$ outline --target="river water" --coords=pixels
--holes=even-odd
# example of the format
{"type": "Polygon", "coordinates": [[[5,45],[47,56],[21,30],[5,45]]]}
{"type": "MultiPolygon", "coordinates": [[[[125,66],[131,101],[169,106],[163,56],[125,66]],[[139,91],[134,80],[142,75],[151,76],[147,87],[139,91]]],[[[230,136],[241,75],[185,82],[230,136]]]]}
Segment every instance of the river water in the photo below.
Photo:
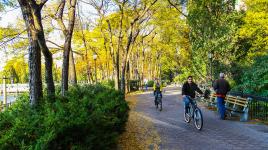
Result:
{"type": "MultiPolygon", "coordinates": [[[[8,95],[7,98],[7,103],[14,102],[16,100],[17,96],[18,95],[13,94],[15,95],[8,95]]],[[[0,95],[0,101],[3,101],[3,95],[0,95]]]]}

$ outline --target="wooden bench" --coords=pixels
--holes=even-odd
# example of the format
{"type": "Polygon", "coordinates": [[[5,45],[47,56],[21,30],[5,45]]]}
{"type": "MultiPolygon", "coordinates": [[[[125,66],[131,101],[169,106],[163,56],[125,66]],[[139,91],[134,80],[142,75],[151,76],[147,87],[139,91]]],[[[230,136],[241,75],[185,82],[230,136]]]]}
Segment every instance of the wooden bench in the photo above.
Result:
{"type": "MultiPolygon", "coordinates": [[[[248,121],[249,106],[248,108],[249,102],[252,100],[249,98],[244,98],[236,96],[227,95],[225,99],[225,105],[226,109],[230,116],[235,115],[239,115],[240,117],[240,121],[248,121]]],[[[210,95],[210,99],[209,102],[214,105],[217,105],[216,96],[216,94],[214,93],[210,95]]]]}
{"type": "Polygon", "coordinates": [[[217,94],[214,93],[210,94],[209,99],[207,101],[209,107],[213,106],[216,107],[217,107],[216,95],[217,94]]]}
{"type": "Polygon", "coordinates": [[[249,102],[252,100],[249,98],[244,98],[236,96],[237,97],[228,95],[225,99],[225,104],[226,108],[230,113],[230,115],[234,114],[238,114],[240,117],[240,121],[248,121],[249,107],[249,102]]]}

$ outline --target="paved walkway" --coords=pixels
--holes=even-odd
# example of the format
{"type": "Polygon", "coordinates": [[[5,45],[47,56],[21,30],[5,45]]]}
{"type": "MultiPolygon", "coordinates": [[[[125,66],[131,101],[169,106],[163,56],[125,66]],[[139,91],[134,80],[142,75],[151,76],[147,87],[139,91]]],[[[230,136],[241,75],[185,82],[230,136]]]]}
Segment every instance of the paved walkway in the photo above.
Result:
{"type": "Polygon", "coordinates": [[[164,111],[160,112],[154,108],[153,102],[154,96],[153,98],[152,92],[146,92],[142,94],[136,96],[137,102],[136,106],[135,111],[140,113],[142,118],[152,122],[159,135],[160,135],[161,141],[157,147],[147,149],[184,150],[245,150],[268,150],[268,126],[251,124],[228,120],[219,120],[216,113],[205,108],[201,107],[204,119],[204,124],[202,132],[196,130],[193,123],[188,124],[184,122],[183,115],[183,104],[181,100],[180,91],[178,87],[176,88],[172,88],[167,88],[165,93],[163,95],[163,110],[164,111]]]}

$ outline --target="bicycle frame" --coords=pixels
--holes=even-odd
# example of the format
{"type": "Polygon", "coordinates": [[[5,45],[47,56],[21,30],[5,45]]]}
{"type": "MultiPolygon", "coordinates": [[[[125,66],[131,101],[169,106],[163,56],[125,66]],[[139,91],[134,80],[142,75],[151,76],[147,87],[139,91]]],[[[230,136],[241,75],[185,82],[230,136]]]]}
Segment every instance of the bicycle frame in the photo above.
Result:
{"type": "Polygon", "coordinates": [[[188,109],[188,113],[185,112],[184,114],[185,120],[188,124],[191,120],[192,118],[194,121],[195,127],[199,130],[201,130],[203,125],[203,119],[201,110],[198,108],[197,104],[196,99],[194,99],[190,97],[188,97],[188,98],[190,102],[188,109]],[[198,116],[196,119],[196,115],[198,114],[198,116]]]}
{"type": "MultiPolygon", "coordinates": [[[[189,99],[189,100],[192,107],[192,110],[190,111],[191,115],[192,118],[193,116],[193,110],[194,110],[198,107],[197,104],[196,99],[194,99],[189,96],[186,97],[189,99]]],[[[189,108],[190,110],[190,107],[189,108]]]]}

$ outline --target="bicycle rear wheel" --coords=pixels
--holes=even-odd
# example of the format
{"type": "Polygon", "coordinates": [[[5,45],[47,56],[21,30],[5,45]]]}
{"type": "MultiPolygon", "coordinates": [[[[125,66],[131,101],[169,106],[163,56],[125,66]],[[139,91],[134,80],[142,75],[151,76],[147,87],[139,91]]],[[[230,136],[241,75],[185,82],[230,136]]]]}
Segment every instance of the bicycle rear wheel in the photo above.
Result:
{"type": "Polygon", "coordinates": [[[159,98],[159,102],[158,100],[159,106],[159,111],[162,111],[162,98],[159,98]]]}
{"type": "Polygon", "coordinates": [[[203,124],[203,118],[201,110],[198,108],[197,107],[194,111],[194,122],[195,126],[198,130],[202,130],[203,124]]]}

